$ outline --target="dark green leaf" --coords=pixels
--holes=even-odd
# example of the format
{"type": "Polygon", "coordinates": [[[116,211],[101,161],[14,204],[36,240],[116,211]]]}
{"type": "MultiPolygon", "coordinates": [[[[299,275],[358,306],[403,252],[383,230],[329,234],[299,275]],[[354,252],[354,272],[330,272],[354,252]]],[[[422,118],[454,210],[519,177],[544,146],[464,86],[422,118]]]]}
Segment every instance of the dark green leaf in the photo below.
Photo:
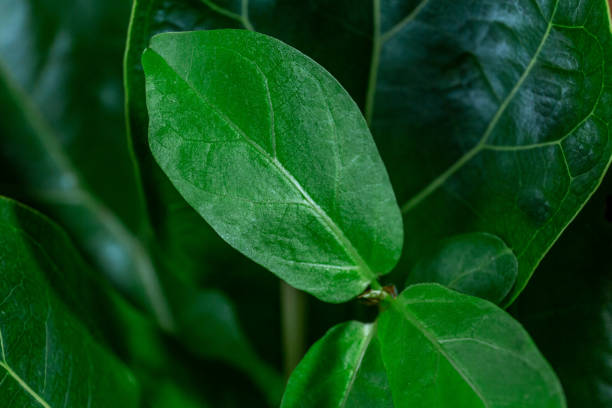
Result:
{"type": "Polygon", "coordinates": [[[611,158],[608,123],[612,119],[611,90],[612,42],[606,4],[603,0],[573,0],[461,1],[425,0],[399,2],[404,8],[381,3],[381,20],[375,38],[376,54],[380,59],[372,64],[376,74],[371,84],[372,104],[366,113],[372,116],[372,129],[386,164],[403,210],[406,236],[419,232],[419,239],[406,240],[400,272],[407,273],[423,253],[431,250],[442,239],[466,232],[488,232],[500,237],[515,254],[519,265],[517,281],[504,303],[510,303],[524,287],[540,260],[599,184],[611,158]]]}
{"type": "Polygon", "coordinates": [[[362,292],[375,277],[389,271],[398,259],[402,242],[401,219],[387,175],[361,114],[344,89],[319,65],[285,44],[266,36],[242,30],[225,30],[156,35],[142,57],[147,81],[147,102],[150,118],[149,138],[153,155],[178,190],[226,241],[294,286],[312,293],[324,300],[338,302],[346,300],[362,292]]]}
{"type": "Polygon", "coordinates": [[[118,404],[123,407],[138,407],[139,393],[134,377],[109,351],[96,332],[92,330],[95,326],[91,322],[97,318],[91,306],[97,292],[85,266],[65,234],[47,219],[7,199],[0,198],[0,269],[3,277],[0,283],[0,378],[0,402],[1,406],[38,407],[106,407],[118,404]]]}
{"type": "Polygon", "coordinates": [[[577,407],[603,408],[612,406],[612,341],[610,325],[612,318],[612,259],[610,252],[612,241],[612,178],[608,175],[602,186],[577,218],[543,260],[533,279],[512,307],[511,312],[530,332],[538,346],[554,368],[563,385],[569,406],[577,407]]]}
{"type": "Polygon", "coordinates": [[[151,408],[206,408],[207,406],[202,404],[201,402],[193,399],[182,389],[170,382],[165,382],[155,392],[155,397],[151,404],[151,408]]]}
{"type": "Polygon", "coordinates": [[[523,407],[544,408],[565,407],[565,401],[561,387],[552,369],[542,357],[524,329],[505,312],[487,301],[455,292],[436,284],[422,284],[409,287],[396,299],[389,301],[387,309],[375,324],[347,323],[335,327],[312,348],[291,376],[283,402],[283,408],[302,407],[447,407],[466,408],[481,407],[498,408],[523,407]]]}
{"type": "Polygon", "coordinates": [[[472,233],[461,235],[442,241],[433,253],[423,258],[417,263],[409,276],[407,284],[422,282],[437,282],[457,291],[486,299],[496,303],[501,302],[511,289],[515,281],[518,267],[516,258],[510,249],[496,236],[485,233],[472,233]]]}

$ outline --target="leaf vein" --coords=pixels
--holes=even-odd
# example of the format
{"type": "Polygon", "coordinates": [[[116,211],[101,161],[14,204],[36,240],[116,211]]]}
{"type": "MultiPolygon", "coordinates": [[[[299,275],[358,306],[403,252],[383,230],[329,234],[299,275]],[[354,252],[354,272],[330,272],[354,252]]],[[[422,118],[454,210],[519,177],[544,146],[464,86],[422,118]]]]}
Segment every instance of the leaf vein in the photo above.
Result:
{"type": "MultiPolygon", "coordinates": [[[[339,227],[329,216],[316,202],[299,182],[282,164],[279,160],[273,157],[262,147],[257,142],[251,138],[216,106],[197,90],[191,83],[187,81],[160,55],[156,51],[151,49],[151,51],[157,54],[160,58],[174,73],[181,80],[222,120],[251,146],[265,161],[279,172],[300,194],[311,207],[319,220],[352,259],[358,265],[361,272],[370,280],[374,279],[375,275],[356,250],[351,241],[347,238],[339,227]]],[[[255,62],[234,51],[232,51],[242,58],[256,65],[255,62]]]]}
{"type": "Polygon", "coordinates": [[[454,174],[483,149],[488,139],[505,111],[531,72],[551,32],[555,15],[559,4],[559,0],[557,0],[550,20],[544,33],[539,45],[523,73],[494,115],[477,144],[446,170],[410,199],[402,206],[402,213],[406,213],[415,207],[419,204],[443,184],[454,174]]]}

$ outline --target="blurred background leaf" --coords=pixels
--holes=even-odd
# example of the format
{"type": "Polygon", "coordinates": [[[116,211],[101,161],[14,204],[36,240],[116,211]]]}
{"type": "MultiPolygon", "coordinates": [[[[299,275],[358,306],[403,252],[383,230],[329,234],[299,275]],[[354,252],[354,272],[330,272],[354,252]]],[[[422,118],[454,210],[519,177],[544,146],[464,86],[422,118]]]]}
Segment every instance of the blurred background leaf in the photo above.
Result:
{"type": "MultiPolygon", "coordinates": [[[[229,270],[251,264],[233,252],[205,251],[220,240],[204,225],[206,240],[196,240],[203,235],[190,236],[191,220],[182,218],[182,209],[171,204],[163,209],[179,215],[168,223],[168,242],[152,233],[138,172],[126,139],[122,81],[122,59],[129,16],[129,4],[121,0],[102,2],[91,0],[9,0],[0,4],[0,101],[4,114],[0,126],[0,192],[19,199],[49,214],[66,228],[87,257],[128,299],[148,311],[155,321],[175,340],[171,348],[165,341],[158,352],[184,355],[185,370],[213,368],[218,373],[198,372],[198,377],[210,382],[210,392],[224,398],[233,377],[245,392],[230,398],[237,401],[253,399],[255,406],[263,406],[280,397],[282,382],[280,375],[257,355],[261,347],[272,365],[280,366],[280,347],[269,343],[267,332],[253,348],[249,343],[248,333],[261,333],[257,324],[265,321],[279,346],[278,283],[276,279],[263,280],[270,289],[249,287],[231,294],[236,299],[245,294],[244,315],[216,314],[211,310],[185,309],[196,305],[199,293],[196,287],[229,287],[233,277],[223,276],[229,270]],[[207,272],[208,279],[192,280],[186,264],[207,272]],[[226,344],[206,329],[230,327],[216,336],[229,335],[226,344]],[[243,333],[237,319],[256,322],[243,333]],[[178,236],[195,243],[184,251],[178,236]],[[164,242],[179,249],[175,252],[162,250],[164,242]],[[248,308],[258,305],[259,318],[250,319],[254,312],[248,308]],[[218,321],[198,321],[210,317],[219,317],[218,321]],[[187,324],[176,317],[189,316],[187,324]],[[237,374],[236,369],[246,372],[247,376],[237,374]],[[227,344],[236,346],[230,354],[227,344]],[[258,390],[252,382],[262,385],[258,390]]],[[[234,310],[230,299],[220,295],[206,305],[215,310],[234,310]]],[[[193,376],[189,372],[181,377],[186,381],[193,376]]],[[[200,387],[194,386],[196,396],[200,387]]]]}

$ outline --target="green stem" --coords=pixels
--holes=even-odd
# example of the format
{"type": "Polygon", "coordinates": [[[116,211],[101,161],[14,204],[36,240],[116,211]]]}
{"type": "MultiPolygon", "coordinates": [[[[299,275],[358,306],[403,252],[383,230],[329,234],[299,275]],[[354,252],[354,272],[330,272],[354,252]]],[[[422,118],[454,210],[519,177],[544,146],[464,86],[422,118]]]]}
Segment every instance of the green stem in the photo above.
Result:
{"type": "Polygon", "coordinates": [[[284,359],[284,371],[286,378],[288,378],[303,356],[305,349],[305,329],[306,307],[306,298],[304,293],[281,281],[281,285],[280,289],[281,293],[282,335],[284,359]]]}

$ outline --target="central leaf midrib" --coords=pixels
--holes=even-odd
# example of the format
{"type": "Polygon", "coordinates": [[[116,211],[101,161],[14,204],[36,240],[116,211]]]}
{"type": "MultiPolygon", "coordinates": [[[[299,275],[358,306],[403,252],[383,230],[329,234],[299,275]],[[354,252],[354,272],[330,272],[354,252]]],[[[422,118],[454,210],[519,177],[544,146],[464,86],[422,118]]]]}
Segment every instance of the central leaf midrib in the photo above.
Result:
{"type": "Polygon", "coordinates": [[[169,64],[163,56],[159,54],[156,50],[149,48],[149,50],[157,55],[171,71],[193,91],[203,103],[210,107],[215,113],[220,118],[233,130],[240,136],[253,148],[258,152],[265,161],[276,169],[300,194],[317,215],[320,221],[331,233],[366,278],[370,281],[375,279],[376,275],[370,268],[360,255],[352,243],[324,209],[319,206],[299,182],[282,164],[279,160],[273,157],[255,141],[245,134],[246,133],[196,89],[188,80],[182,77],[174,67],[169,64]]]}
{"type": "Polygon", "coordinates": [[[352,373],[344,393],[343,398],[340,404],[339,408],[345,408],[347,402],[350,395],[360,369],[366,354],[373,338],[377,332],[377,322],[372,323],[369,328],[370,330],[363,344],[358,357],[357,363],[353,372],[352,373]]]}
{"type": "Polygon", "coordinates": [[[4,342],[1,327],[0,329],[0,367],[4,368],[9,376],[18,383],[20,387],[42,406],[45,408],[51,408],[50,404],[47,402],[26,383],[8,364],[6,358],[4,342]]]}
{"type": "Polygon", "coordinates": [[[483,403],[485,408],[489,408],[488,402],[482,394],[481,390],[471,381],[463,371],[440,344],[434,334],[428,330],[425,326],[420,323],[417,316],[413,315],[408,308],[404,308],[397,299],[392,299],[391,304],[399,313],[405,317],[407,321],[417,329],[447,361],[455,370],[465,382],[473,391],[483,403]]]}

